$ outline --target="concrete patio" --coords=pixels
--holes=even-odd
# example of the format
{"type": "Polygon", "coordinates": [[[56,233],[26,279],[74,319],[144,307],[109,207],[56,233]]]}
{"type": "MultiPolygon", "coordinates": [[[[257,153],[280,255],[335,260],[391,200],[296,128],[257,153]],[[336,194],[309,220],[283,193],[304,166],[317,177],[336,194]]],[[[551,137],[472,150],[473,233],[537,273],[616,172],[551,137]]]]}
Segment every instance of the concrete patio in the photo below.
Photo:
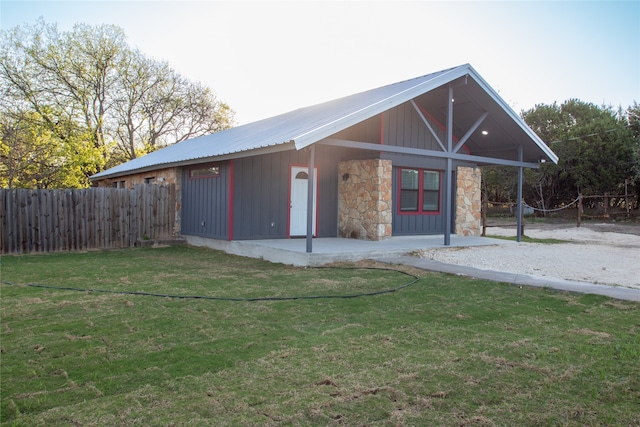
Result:
{"type": "MultiPolygon", "coordinates": [[[[306,239],[282,239],[260,240],[226,241],[203,238],[195,236],[184,236],[187,243],[194,246],[202,246],[220,250],[236,255],[262,259],[272,262],[287,264],[297,266],[319,266],[331,263],[343,261],[353,262],[366,259],[396,257],[420,250],[438,248],[445,248],[443,235],[426,235],[422,236],[400,236],[378,241],[374,241],[340,238],[313,238],[312,253],[306,253],[306,239]]],[[[451,235],[451,247],[461,247],[478,246],[509,243],[508,241],[482,237],[470,237],[451,235]]]]}

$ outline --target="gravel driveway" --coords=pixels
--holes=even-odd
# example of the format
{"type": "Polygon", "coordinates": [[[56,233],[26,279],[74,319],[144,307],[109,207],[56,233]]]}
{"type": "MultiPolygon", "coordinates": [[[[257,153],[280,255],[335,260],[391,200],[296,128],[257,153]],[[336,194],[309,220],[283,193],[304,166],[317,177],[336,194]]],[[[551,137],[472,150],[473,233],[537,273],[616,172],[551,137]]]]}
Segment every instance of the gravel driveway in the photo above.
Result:
{"type": "MultiPolygon", "coordinates": [[[[601,223],[583,225],[579,228],[572,224],[531,223],[525,225],[525,235],[534,238],[551,238],[569,241],[565,243],[553,244],[531,243],[519,243],[497,240],[495,245],[489,246],[424,250],[419,255],[425,258],[451,264],[463,265],[481,269],[570,280],[640,289],[640,226],[601,223]]],[[[515,227],[492,227],[487,229],[487,236],[515,236],[516,232],[515,227]]]]}

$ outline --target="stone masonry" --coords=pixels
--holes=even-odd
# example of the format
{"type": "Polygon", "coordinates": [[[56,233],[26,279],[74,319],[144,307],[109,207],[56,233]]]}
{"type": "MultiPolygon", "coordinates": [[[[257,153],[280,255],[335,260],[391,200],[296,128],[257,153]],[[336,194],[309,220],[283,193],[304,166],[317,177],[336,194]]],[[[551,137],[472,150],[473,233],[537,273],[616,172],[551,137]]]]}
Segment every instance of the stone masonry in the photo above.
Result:
{"type": "Polygon", "coordinates": [[[392,164],[391,160],[372,159],[370,160],[356,160],[340,162],[339,167],[339,188],[338,211],[339,233],[340,237],[377,241],[392,237],[392,164]]]}
{"type": "Polygon", "coordinates": [[[456,207],[456,234],[463,236],[479,236],[481,233],[481,172],[480,168],[462,167],[457,167],[457,174],[456,207]]]}

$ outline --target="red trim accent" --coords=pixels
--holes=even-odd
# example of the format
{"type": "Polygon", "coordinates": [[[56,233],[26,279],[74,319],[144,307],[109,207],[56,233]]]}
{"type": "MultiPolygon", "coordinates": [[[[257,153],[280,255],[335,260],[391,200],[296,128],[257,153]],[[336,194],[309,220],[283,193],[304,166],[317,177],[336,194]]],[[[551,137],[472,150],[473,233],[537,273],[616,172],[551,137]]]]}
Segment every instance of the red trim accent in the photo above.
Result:
{"type": "Polygon", "coordinates": [[[398,167],[397,201],[397,215],[440,215],[442,212],[442,179],[443,171],[438,170],[424,169],[409,167],[398,167]],[[401,211],[401,204],[402,180],[402,169],[411,170],[416,170],[420,173],[420,178],[418,182],[418,211],[401,211]],[[424,188],[423,171],[435,172],[439,172],[439,185],[438,194],[439,198],[438,203],[438,211],[422,211],[424,188]]]}
{"type": "Polygon", "coordinates": [[[234,160],[229,160],[229,186],[228,209],[228,240],[231,241],[233,240],[233,235],[234,223],[233,219],[234,209],[234,160]]]}

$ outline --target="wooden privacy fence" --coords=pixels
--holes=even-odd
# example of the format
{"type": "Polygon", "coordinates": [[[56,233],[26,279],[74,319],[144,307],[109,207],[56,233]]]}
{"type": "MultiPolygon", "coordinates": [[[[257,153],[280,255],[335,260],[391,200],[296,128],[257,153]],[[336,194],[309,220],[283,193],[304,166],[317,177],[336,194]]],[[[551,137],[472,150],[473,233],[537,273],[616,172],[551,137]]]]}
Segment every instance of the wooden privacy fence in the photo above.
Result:
{"type": "Polygon", "coordinates": [[[135,246],[144,240],[162,240],[172,238],[175,220],[175,186],[137,185],[133,190],[114,188],[96,188],[65,190],[40,190],[0,189],[1,252],[6,254],[13,253],[46,252],[76,250],[122,248],[135,246]]]}

